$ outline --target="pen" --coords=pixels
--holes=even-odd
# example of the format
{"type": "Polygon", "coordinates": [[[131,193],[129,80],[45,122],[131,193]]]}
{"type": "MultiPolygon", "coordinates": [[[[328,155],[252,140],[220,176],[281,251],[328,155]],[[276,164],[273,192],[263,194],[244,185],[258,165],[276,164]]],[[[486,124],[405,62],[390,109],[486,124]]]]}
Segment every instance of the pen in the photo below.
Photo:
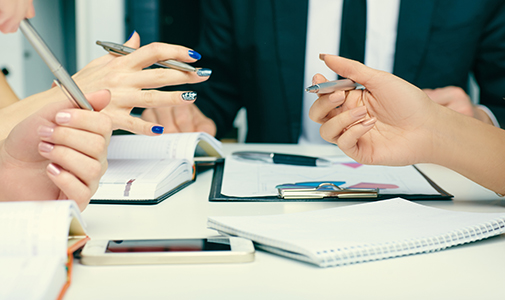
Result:
{"type": "Polygon", "coordinates": [[[82,92],[48,47],[41,37],[36,31],[28,20],[25,19],[20,22],[20,28],[23,34],[46,64],[56,78],[55,82],[62,90],[66,96],[80,108],[93,111],[93,108],[87,100],[82,92]]]}
{"type": "MultiPolygon", "coordinates": [[[[132,53],[137,49],[132,48],[119,44],[110,42],[96,41],[96,44],[101,46],[110,53],[122,55],[126,55],[132,53]]],[[[185,63],[174,60],[167,60],[165,61],[161,61],[154,64],[163,67],[176,69],[182,71],[194,72],[198,72],[199,69],[185,63]]],[[[197,74],[201,76],[203,75],[197,74]]]]}
{"type": "Polygon", "coordinates": [[[354,89],[361,86],[361,85],[349,79],[340,79],[342,80],[337,80],[320,83],[306,88],[305,91],[311,93],[319,93],[324,94],[333,92],[339,90],[349,90],[354,89]]]}
{"type": "Polygon", "coordinates": [[[232,154],[232,155],[240,159],[259,161],[270,163],[279,164],[297,165],[306,166],[313,166],[324,167],[331,166],[332,163],[328,160],[321,158],[308,156],[288,154],[273,153],[269,152],[247,151],[239,151],[232,154]]]}

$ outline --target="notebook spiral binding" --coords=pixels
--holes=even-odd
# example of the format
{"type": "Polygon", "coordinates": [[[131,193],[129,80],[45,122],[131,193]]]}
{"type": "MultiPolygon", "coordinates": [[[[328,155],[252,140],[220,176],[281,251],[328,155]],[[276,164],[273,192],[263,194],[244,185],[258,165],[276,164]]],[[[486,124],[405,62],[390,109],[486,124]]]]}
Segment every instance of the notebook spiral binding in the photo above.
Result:
{"type": "Polygon", "coordinates": [[[317,252],[317,259],[322,267],[328,267],[339,266],[369,261],[378,260],[426,252],[435,252],[453,246],[472,242],[487,238],[505,232],[505,219],[499,218],[477,226],[454,231],[434,237],[429,237],[382,244],[366,244],[361,246],[337,248],[337,249],[324,250],[317,252]]]}

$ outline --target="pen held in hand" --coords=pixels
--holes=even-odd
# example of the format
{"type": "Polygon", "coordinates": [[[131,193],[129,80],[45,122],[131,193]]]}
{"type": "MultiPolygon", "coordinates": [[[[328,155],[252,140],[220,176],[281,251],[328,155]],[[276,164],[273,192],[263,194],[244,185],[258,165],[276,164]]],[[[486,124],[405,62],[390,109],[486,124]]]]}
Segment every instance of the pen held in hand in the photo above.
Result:
{"type": "Polygon", "coordinates": [[[356,89],[356,88],[361,87],[361,85],[349,79],[340,79],[342,80],[337,80],[325,82],[317,84],[311,86],[306,88],[305,91],[311,93],[317,93],[324,94],[331,93],[338,90],[344,90],[342,91],[356,89]]]}
{"type": "MultiPolygon", "coordinates": [[[[167,60],[165,61],[160,61],[154,64],[155,65],[165,68],[171,68],[182,71],[192,72],[196,72],[200,76],[210,76],[210,69],[204,69],[196,68],[188,64],[179,61],[173,60],[167,60]]],[[[127,55],[133,53],[136,49],[132,48],[119,44],[110,42],[96,41],[96,44],[103,47],[107,51],[113,54],[123,55],[127,55]]]]}

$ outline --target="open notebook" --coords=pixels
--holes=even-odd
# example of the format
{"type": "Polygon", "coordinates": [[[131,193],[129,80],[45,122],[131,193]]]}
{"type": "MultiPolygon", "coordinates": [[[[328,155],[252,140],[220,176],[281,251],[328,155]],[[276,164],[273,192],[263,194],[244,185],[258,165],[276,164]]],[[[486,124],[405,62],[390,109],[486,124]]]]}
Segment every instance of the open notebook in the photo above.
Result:
{"type": "Polygon", "coordinates": [[[200,132],[192,133],[176,133],[157,136],[127,135],[112,136],[108,151],[108,169],[100,181],[98,190],[92,198],[90,203],[95,204],[157,204],[189,184],[195,179],[194,164],[195,160],[205,161],[204,159],[214,160],[222,155],[220,142],[208,134],[200,132]]]}
{"type": "Polygon", "coordinates": [[[26,201],[0,202],[0,299],[62,299],[71,282],[73,252],[83,246],[89,239],[86,234],[78,207],[74,201],[68,200],[52,201],[26,201]]]}
{"type": "Polygon", "coordinates": [[[383,259],[419,253],[436,251],[457,245],[476,241],[505,232],[505,213],[476,213],[444,210],[426,206],[399,198],[321,210],[280,215],[258,216],[224,216],[208,218],[208,226],[224,234],[238,236],[252,240],[258,248],[291,258],[315,264],[321,267],[330,267],[383,259]]]}

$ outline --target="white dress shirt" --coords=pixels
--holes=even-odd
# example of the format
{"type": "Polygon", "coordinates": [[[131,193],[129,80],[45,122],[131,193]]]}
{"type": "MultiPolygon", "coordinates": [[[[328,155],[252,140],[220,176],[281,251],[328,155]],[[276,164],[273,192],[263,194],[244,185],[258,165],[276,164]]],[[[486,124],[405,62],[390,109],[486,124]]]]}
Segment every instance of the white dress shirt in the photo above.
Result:
{"type": "MultiPolygon", "coordinates": [[[[339,52],[341,21],[343,0],[309,0],[304,80],[304,87],[312,85],[312,77],[317,73],[323,74],[328,80],[335,80],[338,76],[326,66],[319,58],[319,53],[335,54],[339,52]]],[[[395,51],[400,0],[367,0],[367,36],[365,52],[365,64],[370,67],[389,72],[393,72],[394,57],[395,51]]],[[[311,120],[308,116],[309,110],[313,103],[317,99],[317,95],[304,92],[302,116],[302,131],[299,139],[299,143],[323,144],[328,143],[320,137],[319,131],[320,125],[311,120]]]]}

